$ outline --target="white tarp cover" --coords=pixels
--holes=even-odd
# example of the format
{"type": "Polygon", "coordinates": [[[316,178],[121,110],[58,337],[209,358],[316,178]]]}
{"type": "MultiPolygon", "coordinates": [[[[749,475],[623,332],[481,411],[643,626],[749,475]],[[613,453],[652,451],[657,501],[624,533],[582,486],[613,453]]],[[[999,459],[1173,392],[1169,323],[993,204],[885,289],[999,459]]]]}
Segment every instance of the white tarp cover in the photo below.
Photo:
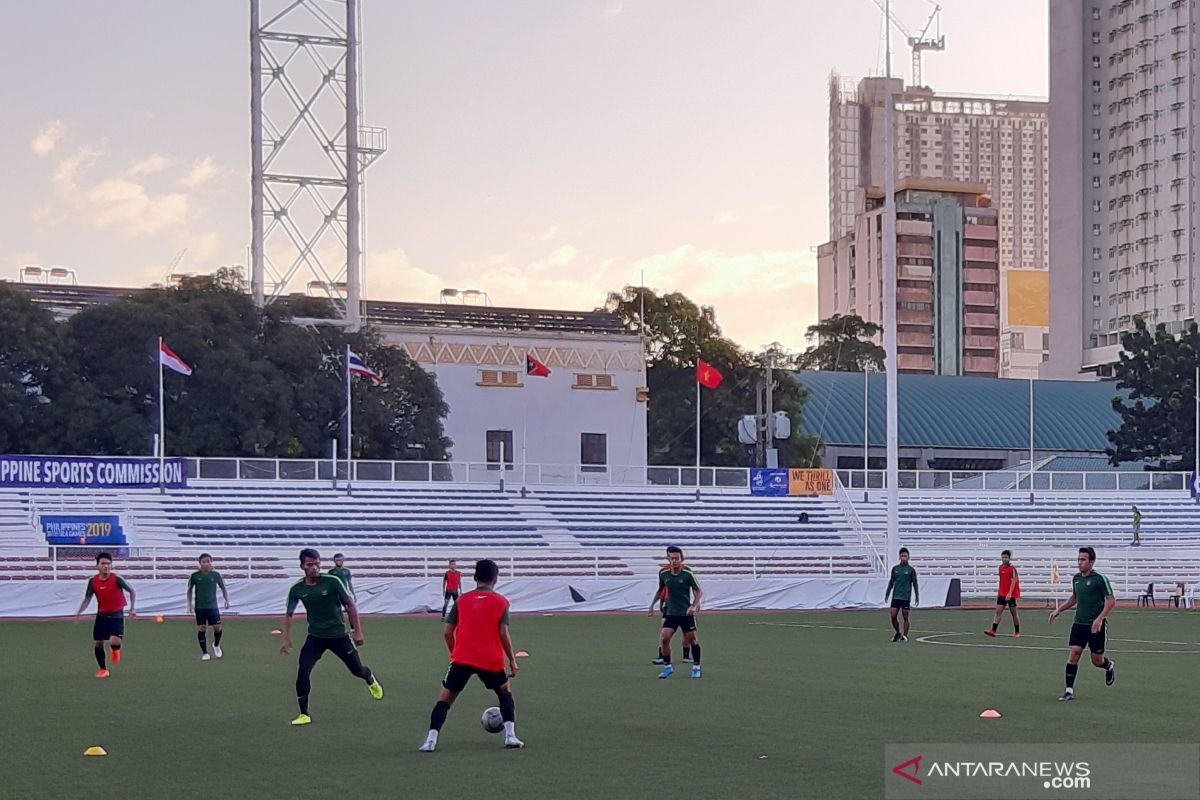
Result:
{"type": "MultiPolygon", "coordinates": [[[[700,575],[705,610],[792,610],[882,608],[886,578],[833,577],[706,580],[700,575]]],[[[646,611],[656,587],[653,580],[538,578],[503,581],[497,588],[511,600],[513,612],[573,612],[646,611]]],[[[76,579],[69,581],[13,581],[0,583],[0,617],[48,617],[73,615],[84,595],[85,581],[76,579]]],[[[401,614],[440,611],[442,604],[440,581],[412,579],[367,579],[353,583],[361,612],[369,614],[401,614]]],[[[294,581],[282,579],[230,580],[228,586],[232,603],[228,615],[269,615],[282,613],[288,589],[294,581]]],[[[185,615],[186,580],[131,580],[137,595],[138,614],[185,615]]],[[[921,607],[944,607],[951,578],[930,577],[921,580],[921,607]]],[[[95,612],[93,602],[84,614],[95,612]]]]}

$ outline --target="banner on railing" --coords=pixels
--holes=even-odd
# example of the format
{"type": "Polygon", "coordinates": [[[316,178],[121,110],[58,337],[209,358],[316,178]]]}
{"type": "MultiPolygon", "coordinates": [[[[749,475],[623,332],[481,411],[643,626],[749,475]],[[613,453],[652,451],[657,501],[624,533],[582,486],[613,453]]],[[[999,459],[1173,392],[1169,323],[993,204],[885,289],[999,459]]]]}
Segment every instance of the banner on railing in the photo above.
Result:
{"type": "Polygon", "coordinates": [[[750,486],[751,494],[757,496],[787,496],[789,492],[789,477],[787,469],[764,468],[751,468],[750,473],[750,486]]]}
{"type": "Polygon", "coordinates": [[[187,487],[185,458],[165,458],[160,481],[160,461],[153,458],[79,457],[1,455],[0,460],[0,488],[73,488],[96,489],[127,489],[164,487],[173,489],[187,487]]]}
{"type": "Polygon", "coordinates": [[[830,495],[834,494],[832,469],[790,469],[789,474],[789,495],[830,495]]]}
{"type": "Polygon", "coordinates": [[[120,517],[115,515],[79,514],[77,515],[39,515],[39,522],[48,544],[55,545],[122,545],[127,543],[120,517]]]}

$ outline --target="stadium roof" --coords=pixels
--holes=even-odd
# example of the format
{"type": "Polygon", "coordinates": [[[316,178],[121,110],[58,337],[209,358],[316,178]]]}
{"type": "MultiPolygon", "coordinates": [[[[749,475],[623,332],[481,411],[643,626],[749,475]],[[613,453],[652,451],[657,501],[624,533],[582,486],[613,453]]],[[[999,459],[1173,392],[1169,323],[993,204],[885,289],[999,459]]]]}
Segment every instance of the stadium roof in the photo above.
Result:
{"type": "MultiPolygon", "coordinates": [[[[633,335],[624,329],[616,316],[602,311],[572,311],[449,304],[435,304],[363,300],[363,317],[366,322],[380,326],[500,330],[575,333],[610,335],[633,335]]],[[[49,308],[62,318],[90,306],[107,304],[143,290],[130,288],[3,282],[29,295],[34,302],[49,308]]]]}
{"type": "MultiPolygon", "coordinates": [[[[1019,450],[1029,448],[1029,381],[1015,379],[899,374],[899,446],[1019,450]]],[[[1037,450],[1102,453],[1109,444],[1107,432],[1120,426],[1120,417],[1111,407],[1112,398],[1120,392],[1112,382],[1035,380],[1035,446],[1037,450]]],[[[801,427],[806,434],[819,435],[831,445],[862,445],[864,374],[806,371],[795,374],[809,394],[801,427]]],[[[869,442],[881,446],[885,443],[885,374],[871,373],[869,391],[869,442]]]]}

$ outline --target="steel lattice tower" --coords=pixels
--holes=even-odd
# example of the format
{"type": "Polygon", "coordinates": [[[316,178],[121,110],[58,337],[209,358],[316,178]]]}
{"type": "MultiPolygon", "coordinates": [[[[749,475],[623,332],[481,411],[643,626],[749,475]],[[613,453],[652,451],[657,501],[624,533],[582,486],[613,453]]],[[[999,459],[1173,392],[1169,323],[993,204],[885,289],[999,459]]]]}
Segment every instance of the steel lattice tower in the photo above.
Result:
{"type": "Polygon", "coordinates": [[[361,126],[359,0],[251,0],[252,267],[251,278],[254,300],[260,306],[282,295],[298,274],[308,278],[307,290],[329,297],[343,315],[342,321],[351,331],[359,328],[364,264],[363,171],[386,150],[387,129],[361,126]]]}

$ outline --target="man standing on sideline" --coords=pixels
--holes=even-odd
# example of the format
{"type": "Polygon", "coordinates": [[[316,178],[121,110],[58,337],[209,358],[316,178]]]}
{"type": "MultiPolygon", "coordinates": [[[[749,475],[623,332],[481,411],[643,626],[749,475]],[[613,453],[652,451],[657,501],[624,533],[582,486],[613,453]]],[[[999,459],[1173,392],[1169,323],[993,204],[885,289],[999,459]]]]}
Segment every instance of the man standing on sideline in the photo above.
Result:
{"type": "Polygon", "coordinates": [[[95,678],[108,678],[110,673],[106,666],[104,644],[109,643],[113,665],[120,664],[124,631],[124,616],[125,600],[122,592],[129,593],[129,618],[135,618],[135,592],[132,587],[112,571],[112,558],[109,552],[101,552],[96,555],[97,574],[88,580],[84,598],[75,616],[75,621],[79,622],[80,616],[94,595],[97,600],[97,610],[93,627],[94,654],[99,667],[95,678]]]}
{"type": "Polygon", "coordinates": [[[1140,546],[1140,527],[1142,520],[1142,514],[1135,503],[1132,507],[1132,533],[1133,539],[1131,543],[1132,546],[1140,546]]]}
{"type": "Polygon", "coordinates": [[[1002,562],[999,568],[999,585],[994,620],[990,631],[985,631],[985,635],[995,638],[995,636],[1006,605],[1010,610],[1014,626],[1014,638],[1020,638],[1020,623],[1017,611],[1017,601],[1020,597],[1019,578],[1016,568],[1010,563],[1011,557],[1011,551],[1006,549],[1001,554],[1002,562]]]}
{"type": "Polygon", "coordinates": [[[213,655],[218,659],[222,658],[223,652],[220,645],[222,637],[222,620],[217,601],[217,588],[219,587],[224,599],[224,607],[228,611],[230,601],[225,584],[221,575],[212,569],[212,558],[210,554],[204,553],[199,556],[199,569],[189,577],[186,599],[189,614],[193,609],[193,590],[195,590],[195,619],[197,627],[197,638],[202,653],[201,660],[208,661],[213,655]],[[214,640],[212,656],[208,653],[206,633],[210,624],[213,630],[214,640]]]}
{"type": "Polygon", "coordinates": [[[447,609],[452,599],[456,605],[459,599],[461,584],[461,573],[456,567],[456,559],[450,559],[447,571],[444,573],[442,582],[443,604],[441,615],[443,620],[446,620],[447,609]]]}
{"type": "Polygon", "coordinates": [[[451,707],[472,676],[477,676],[486,688],[496,693],[504,728],[504,748],[519,749],[525,745],[515,734],[515,701],[511,692],[511,678],[515,678],[519,671],[509,631],[509,601],[494,590],[499,571],[495,562],[489,559],[476,562],[474,574],[476,589],[463,595],[460,602],[455,602],[445,621],[444,640],[450,652],[450,664],[442,683],[442,688],[432,712],[427,738],[418,751],[431,753],[436,749],[439,735],[451,707]],[[506,658],[510,671],[505,673],[506,658]]]}
{"type": "Polygon", "coordinates": [[[909,563],[909,549],[901,548],[899,552],[900,563],[892,568],[884,599],[886,601],[891,593],[890,619],[895,632],[892,642],[905,642],[910,628],[910,604],[913,600],[919,605],[919,588],[916,570],[909,563]],[[903,610],[903,631],[901,631],[897,613],[903,610]]]}
{"type": "Polygon", "coordinates": [[[339,578],[347,588],[356,604],[357,602],[357,597],[352,584],[352,574],[350,570],[344,567],[344,555],[341,553],[336,553],[333,558],[335,566],[328,571],[329,574],[339,578]]]}
{"type": "Polygon", "coordinates": [[[1072,579],[1072,596],[1049,615],[1049,625],[1064,611],[1076,606],[1075,620],[1070,633],[1068,662],[1066,666],[1066,689],[1059,701],[1073,701],[1074,685],[1078,670],[1078,665],[1084,646],[1090,648],[1092,665],[1105,671],[1105,684],[1111,686],[1115,681],[1115,664],[1104,655],[1106,642],[1107,618],[1115,606],[1115,598],[1110,583],[1106,577],[1094,571],[1095,551],[1092,547],[1080,547],[1078,555],[1079,572],[1072,579]]]}

